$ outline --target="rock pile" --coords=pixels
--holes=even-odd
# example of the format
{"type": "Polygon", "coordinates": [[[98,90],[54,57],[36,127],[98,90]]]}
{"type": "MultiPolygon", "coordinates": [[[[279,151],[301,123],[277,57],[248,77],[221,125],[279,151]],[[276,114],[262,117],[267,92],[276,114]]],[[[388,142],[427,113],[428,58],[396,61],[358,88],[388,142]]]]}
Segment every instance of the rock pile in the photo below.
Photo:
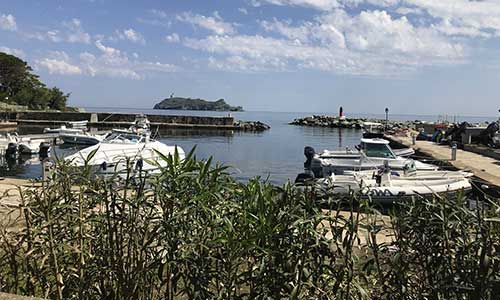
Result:
{"type": "Polygon", "coordinates": [[[361,129],[364,121],[367,120],[363,119],[341,118],[337,116],[316,115],[307,117],[301,118],[296,119],[288,124],[294,125],[305,126],[322,127],[343,128],[354,128],[361,129]]]}
{"type": "Polygon", "coordinates": [[[259,131],[257,132],[268,130],[270,129],[270,126],[266,124],[259,121],[244,121],[238,120],[237,122],[236,120],[234,125],[243,131],[259,131]]]}
{"type": "MultiPolygon", "coordinates": [[[[296,119],[288,124],[292,125],[318,127],[345,128],[350,128],[361,129],[364,122],[374,122],[378,123],[385,124],[385,120],[364,118],[348,118],[335,116],[321,115],[314,115],[310,116],[296,119]]],[[[414,129],[425,122],[417,121],[389,121],[387,125],[389,130],[393,130],[405,128],[414,129]]]]}

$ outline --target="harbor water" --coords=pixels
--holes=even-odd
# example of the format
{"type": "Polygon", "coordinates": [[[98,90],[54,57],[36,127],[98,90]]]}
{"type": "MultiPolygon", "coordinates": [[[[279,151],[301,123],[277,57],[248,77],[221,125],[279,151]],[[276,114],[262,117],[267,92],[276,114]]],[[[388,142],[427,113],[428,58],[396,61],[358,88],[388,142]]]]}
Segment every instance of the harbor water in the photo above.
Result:
{"type": "MultiPolygon", "coordinates": [[[[328,148],[332,150],[350,148],[358,144],[362,134],[361,130],[336,128],[307,127],[288,125],[293,119],[315,114],[328,114],[324,113],[245,112],[230,112],[235,119],[253,121],[261,121],[271,126],[270,130],[258,133],[221,130],[197,130],[181,129],[169,130],[158,134],[157,139],[168,145],[179,145],[187,152],[196,146],[196,155],[198,159],[206,159],[212,156],[214,160],[231,167],[230,172],[239,180],[246,180],[253,177],[259,176],[264,180],[277,184],[281,184],[289,180],[293,181],[298,173],[303,172],[303,163],[305,159],[303,152],[304,146],[311,146],[318,152],[328,148]]],[[[15,176],[23,178],[36,178],[41,176],[41,167],[37,158],[24,157],[19,161],[1,161],[0,176],[15,176]]],[[[166,114],[212,116],[227,116],[227,112],[161,110],[136,109],[98,108],[87,108],[86,111],[95,112],[166,114]]],[[[415,116],[405,115],[401,116],[391,115],[390,120],[417,120],[436,121],[436,116],[415,116]]],[[[56,153],[60,156],[72,154],[79,149],[61,145],[56,148],[56,153]]],[[[386,118],[384,115],[367,115],[355,114],[350,117],[386,118]]],[[[492,120],[489,118],[466,118],[470,122],[482,122],[492,120]]]]}

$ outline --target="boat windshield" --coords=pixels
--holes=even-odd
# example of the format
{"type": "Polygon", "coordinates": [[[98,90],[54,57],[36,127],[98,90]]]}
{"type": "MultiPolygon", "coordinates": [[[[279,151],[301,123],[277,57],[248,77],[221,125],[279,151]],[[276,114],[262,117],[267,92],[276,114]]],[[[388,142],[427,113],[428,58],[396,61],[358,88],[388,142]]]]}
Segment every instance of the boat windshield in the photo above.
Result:
{"type": "Polygon", "coordinates": [[[363,142],[362,147],[367,157],[389,158],[395,158],[394,154],[388,146],[387,144],[382,144],[374,143],[372,144],[368,143],[364,143],[363,142]]]}
{"type": "Polygon", "coordinates": [[[111,143],[135,143],[144,142],[144,136],[139,135],[130,133],[114,132],[112,132],[109,136],[104,139],[104,142],[111,143]]]}

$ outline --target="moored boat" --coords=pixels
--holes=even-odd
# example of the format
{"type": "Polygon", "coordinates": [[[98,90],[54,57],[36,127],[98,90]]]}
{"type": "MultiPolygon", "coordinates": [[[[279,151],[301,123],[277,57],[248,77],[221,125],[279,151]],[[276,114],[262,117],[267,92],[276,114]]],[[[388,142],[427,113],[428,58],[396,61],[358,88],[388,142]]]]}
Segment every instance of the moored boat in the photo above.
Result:
{"type": "Polygon", "coordinates": [[[155,140],[150,137],[149,122],[144,118],[138,118],[128,130],[114,130],[104,139],[98,144],[84,149],[76,153],[65,158],[72,166],[81,167],[87,165],[92,166],[94,174],[105,175],[122,174],[129,171],[132,163],[133,171],[139,170],[144,172],[153,173],[157,172],[160,167],[167,167],[167,162],[161,157],[177,153],[180,160],[184,159],[185,154],[182,148],[177,146],[170,146],[155,140]]]}
{"type": "Polygon", "coordinates": [[[363,122],[362,128],[363,130],[363,138],[383,138],[384,134],[384,125],[380,123],[376,122],[370,122],[366,121],[368,122],[363,122]]]}
{"type": "Polygon", "coordinates": [[[66,125],[62,125],[58,128],[44,128],[44,133],[54,133],[58,134],[67,133],[82,133],[87,130],[87,127],[88,121],[73,121],[71,122],[67,122],[67,124],[66,125]]]}
{"type": "MultiPolygon", "coordinates": [[[[394,170],[403,170],[412,164],[416,170],[426,170],[430,171],[437,170],[436,166],[412,160],[406,157],[398,156],[391,148],[388,141],[383,139],[365,139],[363,138],[357,152],[349,151],[328,151],[326,150],[322,153],[316,154],[313,148],[307,147],[303,150],[307,160],[304,167],[311,169],[316,178],[327,176],[331,174],[342,174],[346,171],[358,171],[380,169],[387,161],[390,168],[394,170]]],[[[406,151],[411,153],[411,150],[406,151]]]]}
{"type": "Polygon", "coordinates": [[[446,177],[427,177],[413,178],[397,176],[393,174],[390,170],[382,170],[374,176],[370,176],[359,172],[355,172],[348,175],[337,175],[333,174],[326,178],[318,180],[317,183],[325,194],[321,197],[330,196],[339,196],[352,193],[356,193],[363,198],[368,198],[375,202],[382,204],[391,204],[395,202],[407,200],[416,197],[431,197],[437,195],[445,195],[448,197],[455,197],[460,193],[468,193],[471,189],[471,185],[468,178],[457,174],[446,177]]]}

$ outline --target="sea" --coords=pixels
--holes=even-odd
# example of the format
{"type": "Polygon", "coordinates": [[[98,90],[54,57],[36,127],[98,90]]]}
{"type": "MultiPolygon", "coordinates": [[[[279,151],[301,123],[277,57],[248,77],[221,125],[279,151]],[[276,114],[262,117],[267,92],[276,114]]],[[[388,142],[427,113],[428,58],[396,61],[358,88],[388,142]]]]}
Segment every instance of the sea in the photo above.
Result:
{"type": "MultiPolygon", "coordinates": [[[[262,132],[246,132],[222,130],[197,130],[181,129],[169,130],[158,135],[157,139],[168,145],[177,145],[181,147],[188,153],[194,146],[197,159],[207,159],[211,157],[215,161],[230,167],[229,171],[238,180],[245,181],[255,176],[274,184],[281,184],[294,180],[297,174],[302,172],[305,159],[303,152],[304,146],[311,146],[318,152],[327,149],[333,150],[351,148],[358,144],[362,135],[361,130],[353,129],[306,127],[291,125],[287,124],[297,118],[314,115],[333,115],[337,113],[317,112],[270,112],[247,111],[230,113],[235,119],[249,121],[260,121],[269,125],[272,129],[262,132]]],[[[24,157],[14,162],[0,158],[0,176],[13,176],[23,178],[38,178],[43,174],[39,159],[35,157],[24,157]]],[[[210,116],[227,116],[228,112],[160,110],[129,108],[122,108],[90,107],[84,109],[88,112],[133,113],[156,114],[210,116]]],[[[389,119],[396,121],[416,120],[429,121],[436,121],[444,116],[418,115],[389,115],[389,119]]],[[[446,117],[452,121],[460,122],[465,121],[474,123],[494,121],[496,117],[455,117],[446,117]]],[[[59,156],[70,155],[80,149],[62,146],[55,149],[59,156]]],[[[348,114],[347,117],[385,119],[385,114],[348,114]]]]}

